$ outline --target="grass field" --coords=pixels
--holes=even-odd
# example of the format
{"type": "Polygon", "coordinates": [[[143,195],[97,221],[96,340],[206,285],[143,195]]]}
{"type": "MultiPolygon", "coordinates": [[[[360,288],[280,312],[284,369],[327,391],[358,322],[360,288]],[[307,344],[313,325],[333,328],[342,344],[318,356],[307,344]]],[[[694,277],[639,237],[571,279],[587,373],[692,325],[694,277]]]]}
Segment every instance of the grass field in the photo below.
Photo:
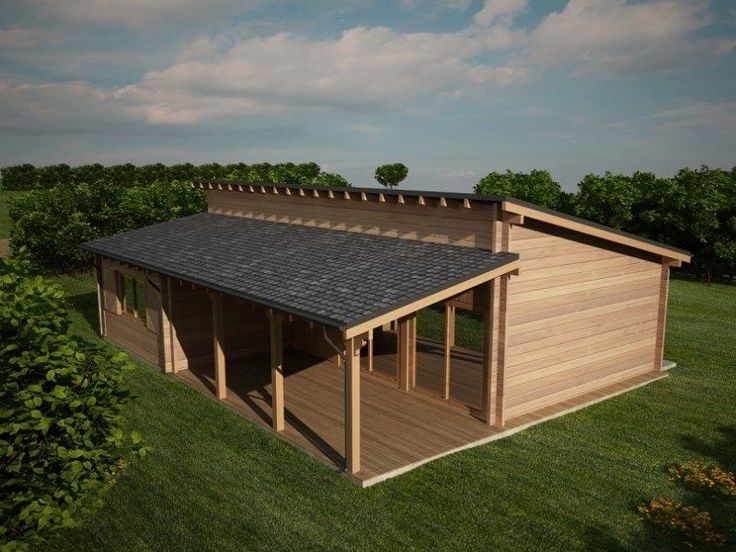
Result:
{"type": "MultiPolygon", "coordinates": [[[[127,418],[155,450],[143,460],[134,462],[105,499],[105,505],[78,529],[65,531],[49,548],[62,551],[304,549],[308,550],[407,549],[600,550],[669,549],[639,522],[634,508],[641,500],[662,495],[683,496],[666,478],[665,464],[699,457],[736,470],[736,287],[672,281],[666,357],[679,363],[669,378],[500,441],[438,460],[410,473],[362,491],[335,472],[171,378],[142,365],[128,379],[137,399],[127,407],[127,418]]],[[[75,331],[95,340],[96,310],[92,278],[58,278],[75,309],[73,320],[75,331]]],[[[478,322],[464,318],[458,338],[467,345],[477,343],[478,322]]],[[[440,316],[426,311],[419,322],[420,333],[431,335],[439,330],[440,316]]],[[[732,530],[736,525],[734,509],[719,509],[717,523],[732,530]]]]}

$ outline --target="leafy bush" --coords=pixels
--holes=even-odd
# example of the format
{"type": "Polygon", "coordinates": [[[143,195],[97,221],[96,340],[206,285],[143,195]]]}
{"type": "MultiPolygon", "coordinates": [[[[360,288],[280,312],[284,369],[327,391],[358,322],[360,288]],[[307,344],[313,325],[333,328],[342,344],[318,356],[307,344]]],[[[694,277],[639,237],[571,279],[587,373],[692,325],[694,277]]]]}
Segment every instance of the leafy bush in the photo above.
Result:
{"type": "Polygon", "coordinates": [[[700,461],[693,461],[682,464],[676,464],[669,467],[670,479],[682,484],[688,489],[695,492],[705,492],[712,495],[726,497],[736,497],[736,474],[725,470],[714,464],[706,464],[700,461]]]}
{"type": "Polygon", "coordinates": [[[85,241],[203,211],[207,205],[204,195],[183,182],[158,183],[128,188],[105,182],[98,182],[92,185],[84,184],[59,186],[51,190],[39,190],[10,201],[10,216],[14,222],[11,234],[11,244],[14,250],[24,247],[36,263],[49,270],[68,271],[87,268],[92,260],[90,255],[80,250],[79,245],[85,241]]]}
{"type": "Polygon", "coordinates": [[[560,184],[553,180],[549,172],[542,170],[533,170],[529,173],[514,173],[508,170],[504,173],[491,172],[480,180],[473,189],[477,194],[509,196],[534,203],[541,206],[560,210],[565,199],[560,184]]]}
{"type": "Polygon", "coordinates": [[[633,207],[638,198],[637,190],[628,176],[607,172],[602,176],[591,174],[586,175],[578,185],[578,192],[574,201],[576,215],[616,228],[622,229],[630,226],[633,219],[633,207]]]}
{"type": "Polygon", "coordinates": [[[39,187],[39,176],[35,167],[30,164],[21,164],[23,165],[10,166],[0,169],[0,178],[4,189],[23,190],[33,189],[39,187]]]}
{"type": "Polygon", "coordinates": [[[667,498],[661,498],[652,500],[639,506],[638,510],[643,520],[658,528],[675,540],[681,542],[686,548],[715,547],[724,547],[726,540],[725,535],[715,530],[712,525],[710,514],[693,506],[685,506],[681,503],[667,498]]]}
{"type": "Polygon", "coordinates": [[[124,354],[112,354],[68,334],[67,314],[61,289],[32,274],[28,259],[0,259],[0,422],[0,550],[16,550],[31,542],[41,540],[57,529],[75,525],[83,514],[99,504],[102,491],[109,486],[123,465],[122,460],[128,451],[143,456],[147,450],[136,433],[126,435],[120,410],[130,396],[123,386],[123,373],[131,367],[124,354]]]}
{"type": "Polygon", "coordinates": [[[50,188],[59,185],[70,184],[93,183],[101,181],[128,187],[177,180],[183,181],[225,179],[253,182],[261,182],[305,185],[325,185],[325,181],[337,186],[350,186],[343,177],[323,172],[317,163],[308,162],[303,164],[286,163],[276,164],[262,163],[250,165],[239,163],[224,165],[217,163],[210,163],[197,166],[188,163],[166,166],[160,163],[142,166],[136,166],[130,163],[106,167],[98,163],[79,166],[72,168],[65,164],[53,165],[37,168],[30,164],[17,165],[0,169],[1,184],[3,189],[10,190],[50,188]]]}
{"type": "Polygon", "coordinates": [[[658,178],[653,173],[636,172],[631,176],[606,172],[603,176],[591,174],[585,176],[578,185],[578,194],[565,194],[546,171],[533,171],[528,174],[507,172],[503,174],[491,172],[475,185],[475,193],[507,195],[561,211],[575,214],[593,221],[676,246],[691,251],[694,255],[691,269],[709,280],[716,278],[732,281],[736,278],[736,167],[728,171],[704,166],[698,169],[683,168],[672,178],[658,178]]]}

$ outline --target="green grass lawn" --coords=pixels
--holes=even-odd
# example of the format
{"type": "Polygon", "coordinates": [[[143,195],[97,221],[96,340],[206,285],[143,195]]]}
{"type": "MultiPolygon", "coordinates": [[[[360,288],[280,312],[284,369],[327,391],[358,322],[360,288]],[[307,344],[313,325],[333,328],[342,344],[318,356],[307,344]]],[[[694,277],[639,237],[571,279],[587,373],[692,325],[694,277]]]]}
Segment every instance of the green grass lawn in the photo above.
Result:
{"type": "MultiPolygon", "coordinates": [[[[104,506],[79,528],[64,532],[50,548],[62,551],[150,550],[397,549],[621,550],[668,549],[638,521],[635,508],[640,500],[662,495],[681,496],[680,491],[667,481],[664,465],[697,457],[736,470],[735,287],[672,281],[666,355],[679,363],[669,378],[586,409],[527,430],[512,437],[435,461],[410,473],[363,491],[323,465],[171,378],[142,365],[128,378],[136,398],[127,408],[128,420],[155,449],[148,457],[134,462],[106,497],[104,506]]],[[[95,340],[96,310],[92,278],[59,278],[74,308],[74,331],[95,340]]],[[[458,336],[459,343],[477,344],[478,322],[463,318],[458,336]]],[[[420,321],[420,333],[439,332],[439,314],[426,311],[420,321]]],[[[719,511],[721,526],[736,526],[733,509],[719,511]]]]}

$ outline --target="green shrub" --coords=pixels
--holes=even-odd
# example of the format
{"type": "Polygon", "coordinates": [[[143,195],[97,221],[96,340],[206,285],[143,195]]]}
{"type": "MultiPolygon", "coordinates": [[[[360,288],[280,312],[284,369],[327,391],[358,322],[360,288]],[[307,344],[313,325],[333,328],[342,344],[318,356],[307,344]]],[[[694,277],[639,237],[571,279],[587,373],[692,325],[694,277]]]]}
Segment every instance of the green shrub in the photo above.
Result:
{"type": "Polygon", "coordinates": [[[301,185],[324,185],[333,177],[330,185],[349,186],[348,182],[341,176],[324,173],[316,162],[309,162],[300,164],[290,163],[271,164],[267,163],[251,164],[239,163],[224,165],[217,163],[210,163],[197,166],[190,163],[186,163],[167,166],[160,163],[141,166],[136,166],[129,163],[105,167],[98,163],[79,166],[72,168],[65,164],[52,165],[37,168],[29,164],[11,166],[0,169],[3,189],[12,190],[47,188],[65,184],[89,184],[101,181],[128,187],[176,180],[183,181],[224,179],[255,182],[262,182],[301,185]]]}
{"type": "Polygon", "coordinates": [[[10,166],[0,169],[0,176],[2,188],[6,190],[25,190],[37,188],[39,184],[39,177],[37,169],[32,164],[24,164],[20,165],[10,166]]]}
{"type": "Polygon", "coordinates": [[[0,259],[0,432],[0,550],[16,550],[31,542],[42,540],[57,529],[75,525],[83,514],[99,505],[102,493],[113,481],[129,452],[143,456],[147,450],[136,433],[125,434],[120,410],[130,395],[123,385],[123,373],[131,367],[124,354],[111,354],[101,347],[84,342],[68,334],[67,314],[60,289],[31,274],[30,263],[26,259],[0,259]]]}
{"type": "Polygon", "coordinates": [[[11,199],[9,213],[14,222],[11,232],[11,244],[14,250],[24,247],[35,262],[46,269],[57,271],[72,271],[88,268],[93,258],[78,247],[82,242],[151,224],[203,211],[206,206],[205,195],[182,182],[155,183],[148,186],[124,187],[109,182],[98,182],[93,184],[66,185],[47,190],[38,190],[18,198],[11,199]]]}

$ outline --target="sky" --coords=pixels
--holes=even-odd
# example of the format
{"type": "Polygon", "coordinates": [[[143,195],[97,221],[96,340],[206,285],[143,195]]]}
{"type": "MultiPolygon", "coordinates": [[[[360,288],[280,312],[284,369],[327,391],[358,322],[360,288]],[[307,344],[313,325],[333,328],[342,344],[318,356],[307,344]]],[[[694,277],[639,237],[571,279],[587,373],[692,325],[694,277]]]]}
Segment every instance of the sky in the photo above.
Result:
{"type": "Polygon", "coordinates": [[[665,176],[684,166],[736,166],[736,3],[732,0],[539,0],[403,0],[375,2],[364,0],[116,0],[0,0],[0,164],[167,163],[315,161],[360,186],[373,186],[376,165],[400,161],[410,168],[405,188],[467,192],[488,171],[547,169],[568,191],[587,173],[649,171],[665,176]]]}

